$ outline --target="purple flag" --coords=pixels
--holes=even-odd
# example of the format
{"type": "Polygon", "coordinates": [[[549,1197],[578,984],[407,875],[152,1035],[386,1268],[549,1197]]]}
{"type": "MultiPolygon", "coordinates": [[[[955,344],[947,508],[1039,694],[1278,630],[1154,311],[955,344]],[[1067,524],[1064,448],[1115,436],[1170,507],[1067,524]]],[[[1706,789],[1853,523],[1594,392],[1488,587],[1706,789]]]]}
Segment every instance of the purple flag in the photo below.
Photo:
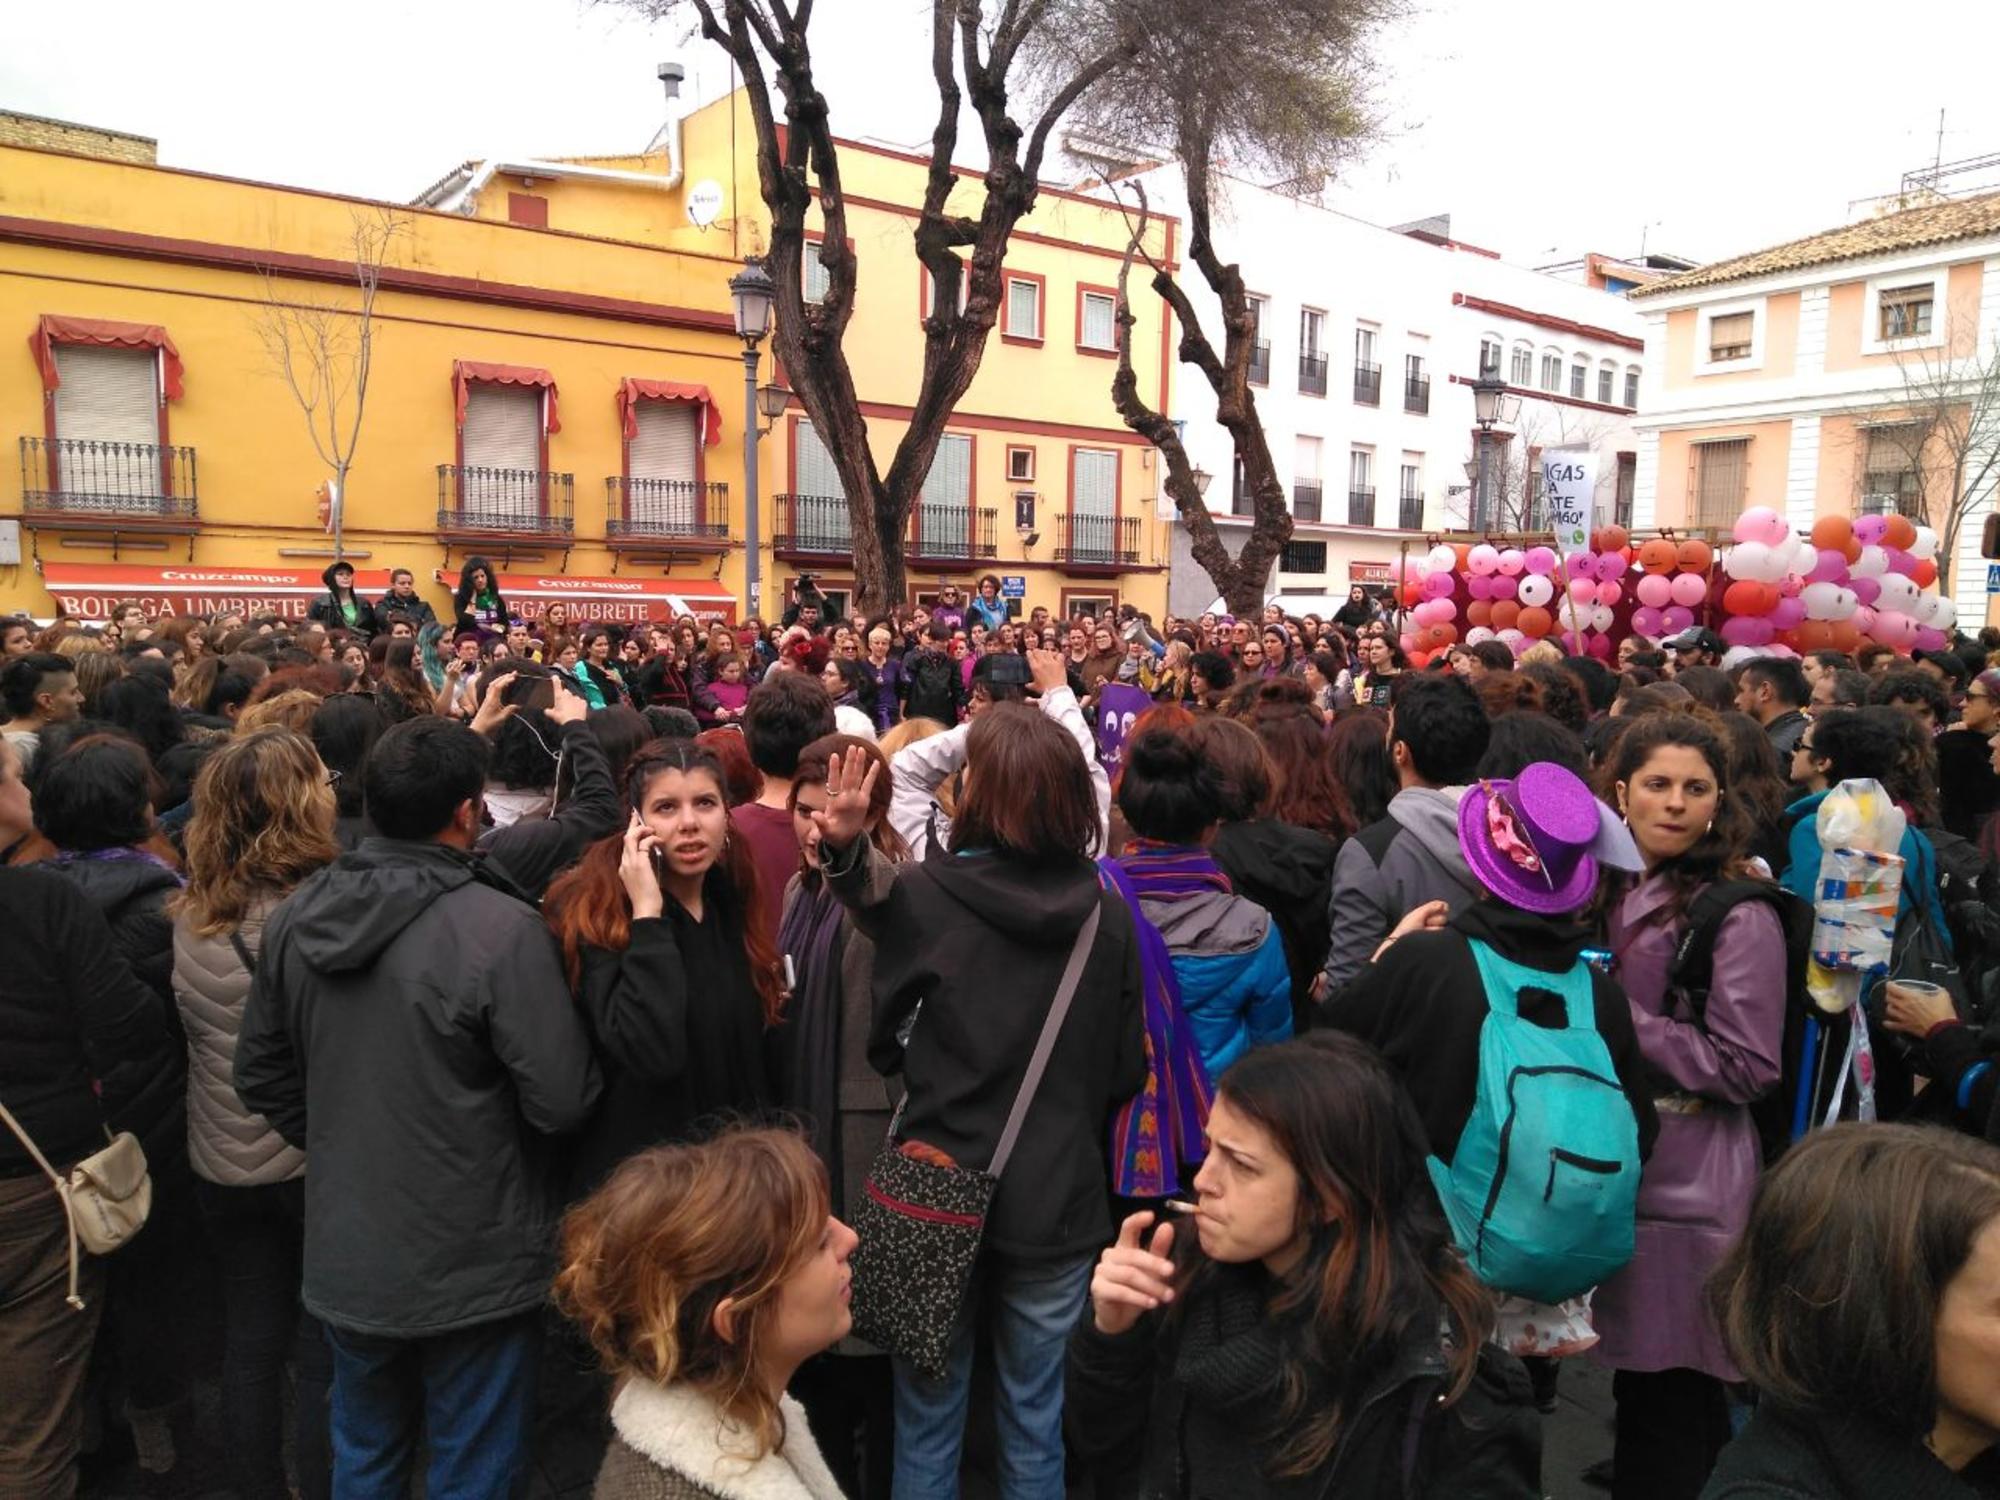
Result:
{"type": "Polygon", "coordinates": [[[1108,775],[1115,778],[1122,765],[1125,743],[1136,720],[1152,706],[1152,699],[1145,689],[1131,684],[1105,683],[1099,692],[1097,708],[1097,740],[1100,759],[1108,775]]]}

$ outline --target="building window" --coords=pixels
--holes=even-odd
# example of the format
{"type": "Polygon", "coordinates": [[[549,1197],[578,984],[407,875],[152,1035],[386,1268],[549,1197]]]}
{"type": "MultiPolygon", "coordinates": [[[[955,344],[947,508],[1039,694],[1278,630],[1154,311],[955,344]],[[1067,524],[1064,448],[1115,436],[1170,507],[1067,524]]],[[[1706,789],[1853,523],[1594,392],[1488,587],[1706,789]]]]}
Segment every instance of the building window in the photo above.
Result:
{"type": "MultiPolygon", "coordinates": [[[[935,299],[935,280],[929,268],[920,266],[920,319],[929,319],[935,299]]],[[[957,301],[958,311],[963,314],[969,295],[969,274],[961,259],[957,301]]]]}
{"type": "Polygon", "coordinates": [[[1693,510],[1693,525],[1729,529],[1742,513],[1747,489],[1749,438],[1724,441],[1696,443],[1691,454],[1693,510]]]}
{"type": "Polygon", "coordinates": [[[1421,456],[1405,453],[1400,469],[1398,526],[1408,531],[1422,528],[1424,506],[1421,456]]]}
{"type": "Polygon", "coordinates": [[[1934,297],[1934,283],[1926,281],[1918,284],[1883,289],[1879,295],[1879,339],[1884,342],[1901,339],[1928,337],[1932,332],[1934,297]]]}
{"type": "Polygon", "coordinates": [[[627,476],[634,480],[694,482],[698,477],[701,419],[705,408],[690,402],[647,399],[633,402],[632,414],[637,433],[628,440],[626,455],[627,476]]]}
{"type": "Polygon", "coordinates": [[[1079,290],[1077,343],[1080,348],[1100,352],[1114,352],[1117,347],[1116,311],[1115,294],[1105,290],[1079,290]]]}
{"type": "Polygon", "coordinates": [[[1250,353],[1248,379],[1253,384],[1264,386],[1269,385],[1271,362],[1271,344],[1266,335],[1267,298],[1257,295],[1248,295],[1246,301],[1252,324],[1250,338],[1250,353]]]}
{"type": "Polygon", "coordinates": [[[1533,383],[1533,364],[1534,356],[1531,346],[1521,342],[1512,348],[1509,383],[1520,388],[1530,388],[1533,383]]]}
{"type": "Polygon", "coordinates": [[[1562,374],[1562,359],[1560,354],[1544,353],[1541,360],[1540,386],[1543,391],[1555,392],[1560,390],[1562,374]]]}
{"type": "Polygon", "coordinates": [[[1867,448],[1862,480],[1861,514],[1900,514],[1927,525],[1921,462],[1928,430],[1920,424],[1897,424],[1866,428],[1867,448]]]}
{"type": "Polygon", "coordinates": [[[1585,361],[1577,360],[1571,365],[1569,394],[1576,399],[1585,399],[1587,392],[1588,367],[1585,361]]]}
{"type": "Polygon", "coordinates": [[[1300,352],[1302,357],[1319,357],[1322,353],[1322,340],[1325,314],[1317,309],[1305,308],[1300,311],[1300,352]]]}
{"type": "Polygon", "coordinates": [[[1503,346],[1498,338],[1490,336],[1482,336],[1479,348],[1479,370],[1482,375],[1488,368],[1497,372],[1502,368],[1503,358],[1503,346]]]}
{"type": "Polygon", "coordinates": [[[1617,456],[1617,463],[1613,523],[1630,529],[1636,492],[1637,454],[1632,452],[1619,452],[1617,456]]]}
{"type": "Polygon", "coordinates": [[[820,250],[821,240],[809,238],[804,245],[802,257],[802,298],[807,305],[817,305],[823,302],[830,288],[830,273],[821,259],[820,250]]]}
{"type": "Polygon", "coordinates": [[[466,520],[497,527],[511,521],[539,517],[543,507],[542,449],[545,432],[545,393],[539,387],[471,381],[466,388],[464,418],[460,433],[461,465],[458,502],[466,520]]]}
{"type": "Polygon", "coordinates": [[[52,394],[54,439],[46,456],[48,488],[65,496],[66,507],[142,514],[160,509],[171,458],[162,446],[163,409],[159,350],[55,342],[49,347],[57,382],[52,394]]]}
{"type": "Polygon", "coordinates": [[[1007,476],[1010,483],[1032,482],[1036,476],[1036,450],[1030,446],[1009,446],[1006,450],[1007,476]]]}
{"type": "Polygon", "coordinates": [[[1300,435],[1296,437],[1293,491],[1293,514],[1297,520],[1319,522],[1323,517],[1321,466],[1322,441],[1318,436],[1300,435]]]}
{"type": "Polygon", "coordinates": [[[1743,311],[1715,316],[1709,323],[1709,362],[1716,363],[1750,358],[1752,352],[1753,340],[1754,312],[1743,311]]]}
{"type": "Polygon", "coordinates": [[[1375,493],[1373,477],[1373,453],[1370,449],[1356,448],[1350,451],[1350,481],[1347,523],[1351,525],[1372,527],[1375,523],[1375,493]]]}
{"type": "Polygon", "coordinates": [[[1635,366],[1626,368],[1624,384],[1624,406],[1636,410],[1639,404],[1640,369],[1635,366]]]}
{"type": "Polygon", "coordinates": [[[1357,326],[1355,337],[1355,359],[1357,367],[1377,365],[1378,329],[1366,324],[1357,326]]]}
{"type": "Polygon", "coordinates": [[[1596,399],[1600,404],[1609,405],[1613,403],[1616,371],[1612,365],[1606,364],[1599,367],[1596,399]]]}
{"type": "Polygon", "coordinates": [[[1007,293],[1002,335],[1008,338],[1039,343],[1043,340],[1042,307],[1043,286],[1040,278],[1011,275],[1007,279],[1007,293]]]}
{"type": "Polygon", "coordinates": [[[1328,544],[1324,541],[1294,541],[1286,542],[1282,548],[1279,566],[1280,572],[1323,576],[1327,568],[1328,544]]]}

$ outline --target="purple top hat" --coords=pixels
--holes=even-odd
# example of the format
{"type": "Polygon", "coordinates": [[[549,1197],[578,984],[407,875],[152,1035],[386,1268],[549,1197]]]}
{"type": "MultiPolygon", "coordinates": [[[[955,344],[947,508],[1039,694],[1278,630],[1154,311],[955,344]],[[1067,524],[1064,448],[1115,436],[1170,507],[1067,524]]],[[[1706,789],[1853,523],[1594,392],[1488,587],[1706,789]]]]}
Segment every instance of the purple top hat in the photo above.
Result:
{"type": "Polygon", "coordinates": [[[1525,767],[1515,779],[1482,780],[1468,788],[1459,805],[1458,834],[1460,847],[1474,875],[1488,891],[1522,909],[1547,916],[1571,913],[1588,903],[1600,874],[1594,847],[1601,838],[1600,803],[1581,779],[1558,764],[1539,762],[1525,767]]]}

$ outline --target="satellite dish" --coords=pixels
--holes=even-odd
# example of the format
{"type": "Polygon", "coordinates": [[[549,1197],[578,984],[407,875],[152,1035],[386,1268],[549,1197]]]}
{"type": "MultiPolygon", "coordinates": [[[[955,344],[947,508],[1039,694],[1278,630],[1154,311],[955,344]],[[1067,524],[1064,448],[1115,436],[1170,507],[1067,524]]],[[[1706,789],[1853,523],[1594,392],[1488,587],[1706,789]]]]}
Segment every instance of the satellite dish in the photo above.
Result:
{"type": "Polygon", "coordinates": [[[711,179],[698,182],[690,188],[686,201],[686,215],[693,224],[705,231],[719,217],[724,201],[724,190],[718,182],[711,179]]]}

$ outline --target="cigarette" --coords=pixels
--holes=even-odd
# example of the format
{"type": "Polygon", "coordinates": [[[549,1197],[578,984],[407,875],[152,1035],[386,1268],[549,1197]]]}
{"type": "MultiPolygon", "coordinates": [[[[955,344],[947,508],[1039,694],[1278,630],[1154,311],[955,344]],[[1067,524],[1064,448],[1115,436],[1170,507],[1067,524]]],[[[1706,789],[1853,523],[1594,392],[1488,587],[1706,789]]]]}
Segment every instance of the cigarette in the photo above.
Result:
{"type": "Polygon", "coordinates": [[[1170,1212],[1184,1215],[1198,1212],[1195,1204],[1181,1200],[1170,1200],[1164,1200],[1162,1206],[1170,1212]]]}

